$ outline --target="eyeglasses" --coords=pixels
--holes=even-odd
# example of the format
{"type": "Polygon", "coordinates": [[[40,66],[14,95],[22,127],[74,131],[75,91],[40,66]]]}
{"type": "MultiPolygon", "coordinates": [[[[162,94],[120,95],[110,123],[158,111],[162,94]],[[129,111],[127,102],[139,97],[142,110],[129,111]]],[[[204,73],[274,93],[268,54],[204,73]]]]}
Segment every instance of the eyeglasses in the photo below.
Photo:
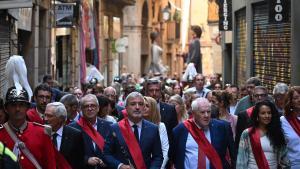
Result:
{"type": "Polygon", "coordinates": [[[88,105],[83,105],[83,109],[89,109],[87,108],[96,109],[97,107],[97,105],[95,104],[90,104],[88,105]]]}
{"type": "Polygon", "coordinates": [[[268,95],[266,94],[254,94],[254,97],[258,98],[259,97],[266,97],[268,95]]]}

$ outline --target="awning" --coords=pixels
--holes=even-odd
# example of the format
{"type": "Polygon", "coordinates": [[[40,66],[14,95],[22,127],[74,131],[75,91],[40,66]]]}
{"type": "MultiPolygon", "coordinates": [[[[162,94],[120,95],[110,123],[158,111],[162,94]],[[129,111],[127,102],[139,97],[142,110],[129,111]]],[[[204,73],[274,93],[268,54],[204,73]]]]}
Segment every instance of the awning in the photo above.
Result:
{"type": "Polygon", "coordinates": [[[3,1],[0,1],[0,9],[6,9],[21,8],[29,8],[33,6],[32,0],[7,0],[3,1]]]}

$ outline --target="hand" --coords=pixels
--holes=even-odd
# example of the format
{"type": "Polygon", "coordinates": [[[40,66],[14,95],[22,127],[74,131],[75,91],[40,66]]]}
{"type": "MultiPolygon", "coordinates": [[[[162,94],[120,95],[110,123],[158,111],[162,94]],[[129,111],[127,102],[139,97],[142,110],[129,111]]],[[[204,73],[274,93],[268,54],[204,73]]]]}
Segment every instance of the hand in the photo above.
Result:
{"type": "Polygon", "coordinates": [[[122,164],[119,169],[131,169],[129,165],[122,164]]]}
{"type": "Polygon", "coordinates": [[[103,163],[104,164],[102,160],[97,157],[90,157],[88,160],[88,164],[92,166],[95,166],[99,164],[100,165],[103,163]]]}

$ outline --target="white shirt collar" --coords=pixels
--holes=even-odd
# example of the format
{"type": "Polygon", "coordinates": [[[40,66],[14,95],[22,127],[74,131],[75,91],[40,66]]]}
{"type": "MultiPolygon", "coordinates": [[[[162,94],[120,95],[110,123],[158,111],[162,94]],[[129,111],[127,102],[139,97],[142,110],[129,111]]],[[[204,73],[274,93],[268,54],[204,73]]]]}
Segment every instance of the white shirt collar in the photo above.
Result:
{"type": "Polygon", "coordinates": [[[139,127],[137,128],[142,128],[142,119],[140,122],[136,123],[134,123],[128,119],[129,123],[131,127],[135,124],[139,127]]]}
{"type": "Polygon", "coordinates": [[[63,130],[63,126],[62,126],[54,133],[56,133],[60,136],[62,137],[63,130]]]}

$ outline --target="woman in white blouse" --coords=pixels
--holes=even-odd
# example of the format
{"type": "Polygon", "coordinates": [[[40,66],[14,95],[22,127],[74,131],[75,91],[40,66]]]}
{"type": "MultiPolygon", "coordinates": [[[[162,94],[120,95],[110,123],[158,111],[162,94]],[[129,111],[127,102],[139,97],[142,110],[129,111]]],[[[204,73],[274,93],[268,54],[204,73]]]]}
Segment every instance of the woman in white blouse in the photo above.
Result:
{"type": "Polygon", "coordinates": [[[280,121],[279,116],[274,104],[267,100],[266,101],[258,102],[255,106],[251,115],[251,120],[252,126],[249,128],[244,130],[241,136],[238,152],[237,160],[236,165],[236,169],[268,169],[289,168],[290,164],[287,156],[287,152],[285,140],[280,121]]]}
{"type": "Polygon", "coordinates": [[[167,132],[164,122],[161,122],[161,118],[160,113],[157,107],[157,103],[156,100],[151,97],[144,96],[145,102],[145,110],[143,113],[143,117],[147,120],[159,126],[159,131],[162,149],[163,159],[164,157],[163,163],[161,167],[161,169],[165,169],[166,163],[167,165],[168,157],[169,144],[167,132]]]}
{"type": "Polygon", "coordinates": [[[282,123],[282,127],[284,134],[285,138],[287,142],[288,157],[291,163],[291,169],[300,169],[300,86],[294,86],[289,89],[285,102],[284,115],[280,119],[282,123]]]}

